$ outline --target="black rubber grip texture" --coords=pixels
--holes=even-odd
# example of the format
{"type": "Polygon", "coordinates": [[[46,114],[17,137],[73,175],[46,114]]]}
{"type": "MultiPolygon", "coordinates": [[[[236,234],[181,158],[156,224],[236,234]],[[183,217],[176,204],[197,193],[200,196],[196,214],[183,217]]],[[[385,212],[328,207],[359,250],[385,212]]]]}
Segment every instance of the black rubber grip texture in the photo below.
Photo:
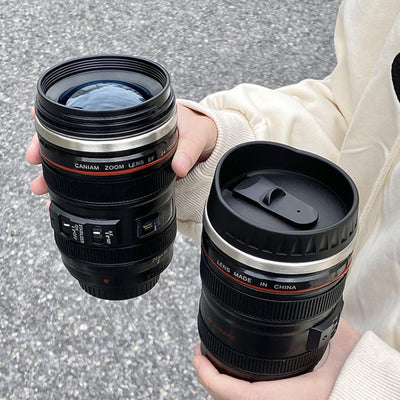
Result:
{"type": "Polygon", "coordinates": [[[158,273],[156,276],[144,282],[139,283],[131,286],[132,287],[112,287],[108,288],[103,286],[99,286],[91,284],[81,281],[79,283],[83,290],[95,297],[110,300],[122,300],[137,297],[147,292],[154,287],[158,280],[160,275],[158,273]]]}
{"type": "Polygon", "coordinates": [[[121,181],[105,182],[101,177],[96,181],[92,181],[81,176],[81,179],[75,178],[65,174],[62,174],[48,165],[45,160],[42,160],[44,177],[49,189],[58,195],[71,199],[82,201],[109,203],[114,203],[138,199],[154,194],[165,188],[175,180],[176,176],[169,164],[152,171],[145,175],[121,181]]]}
{"type": "Polygon", "coordinates": [[[165,230],[157,235],[156,240],[151,241],[151,244],[147,241],[141,245],[137,245],[124,248],[109,248],[91,247],[66,239],[61,235],[55,234],[55,241],[61,253],[76,260],[84,262],[99,264],[121,264],[139,261],[150,257],[159,253],[172,245],[176,235],[176,222],[169,225],[165,230]]]}
{"type": "Polygon", "coordinates": [[[232,368],[252,374],[270,376],[270,380],[276,377],[282,378],[286,375],[294,376],[310,369],[320,360],[326,350],[326,346],[296,356],[283,359],[267,359],[244,354],[236,351],[220,342],[208,329],[199,312],[198,321],[198,325],[199,333],[202,343],[210,353],[223,363],[232,368]]]}
{"type": "Polygon", "coordinates": [[[305,299],[295,299],[292,297],[286,301],[282,301],[267,299],[262,299],[257,297],[244,294],[233,288],[219,278],[211,269],[207,262],[202,261],[200,270],[203,287],[211,296],[235,312],[250,317],[266,321],[281,322],[289,322],[305,320],[323,313],[334,307],[341,298],[344,289],[345,281],[344,277],[331,289],[321,294],[305,299]]]}

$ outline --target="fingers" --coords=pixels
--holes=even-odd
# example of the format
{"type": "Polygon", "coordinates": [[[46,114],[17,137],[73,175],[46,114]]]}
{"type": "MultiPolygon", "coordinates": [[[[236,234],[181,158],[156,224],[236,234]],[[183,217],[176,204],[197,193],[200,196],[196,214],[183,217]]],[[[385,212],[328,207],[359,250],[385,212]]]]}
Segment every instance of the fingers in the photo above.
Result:
{"type": "MultiPolygon", "coordinates": [[[[38,137],[36,133],[35,133],[27,150],[25,155],[26,159],[29,163],[34,165],[41,164],[40,153],[40,149],[38,137]]],[[[48,192],[48,187],[44,179],[43,174],[40,174],[37,178],[32,181],[30,186],[33,193],[37,195],[42,195],[48,192]]],[[[31,115],[34,119],[35,115],[35,111],[33,106],[31,109],[31,115]]],[[[49,208],[49,202],[46,206],[47,211],[49,208]]]]}
{"type": "Polygon", "coordinates": [[[178,177],[182,178],[187,175],[190,170],[199,162],[204,161],[210,154],[215,145],[217,134],[217,129],[213,120],[204,115],[178,104],[178,122],[179,138],[177,150],[172,163],[172,167],[178,177]]]}
{"type": "Polygon", "coordinates": [[[219,373],[206,357],[199,355],[195,355],[193,359],[193,364],[196,369],[198,379],[201,385],[217,400],[261,400],[265,399],[272,400],[328,400],[330,394],[332,389],[332,384],[319,376],[315,373],[309,373],[297,377],[271,381],[252,383],[234,378],[224,374],[219,373]]]}
{"type": "MultiPolygon", "coordinates": [[[[338,328],[336,333],[331,340],[329,344],[330,348],[329,355],[327,359],[320,369],[324,372],[326,370],[331,371],[335,371],[337,376],[338,376],[347,358],[352,351],[356,345],[361,336],[362,335],[358,332],[349,324],[342,318],[340,318],[338,328]]],[[[331,372],[328,373],[332,376],[334,375],[331,372]]]]}
{"type": "Polygon", "coordinates": [[[252,383],[234,378],[219,372],[205,356],[201,355],[200,348],[198,345],[194,350],[193,364],[196,370],[198,379],[201,385],[217,400],[260,400],[264,399],[273,400],[328,400],[330,394],[337,375],[335,370],[323,373],[319,372],[311,372],[295,377],[272,381],[258,382],[252,383]],[[334,376],[331,379],[330,373],[334,376]]]}
{"type": "MultiPolygon", "coordinates": [[[[28,148],[26,152],[26,160],[31,164],[36,165],[41,163],[40,156],[40,148],[37,133],[35,133],[28,148]]],[[[33,119],[35,116],[35,110],[33,106],[31,109],[31,115],[33,119]]]]}
{"type": "MultiPolygon", "coordinates": [[[[206,116],[181,105],[178,105],[178,120],[179,138],[177,150],[172,162],[172,167],[179,178],[186,176],[191,169],[199,162],[204,161],[210,154],[214,148],[217,136],[217,129],[213,120],[206,116]]],[[[28,162],[35,165],[41,163],[39,143],[37,134],[35,134],[26,152],[26,158],[28,162]]],[[[36,115],[33,107],[31,111],[32,116],[36,115]]],[[[32,185],[36,187],[36,183],[32,185]]],[[[43,186],[39,185],[40,189],[43,186]]]]}
{"type": "Polygon", "coordinates": [[[201,385],[217,400],[253,399],[258,399],[257,394],[251,383],[233,378],[227,375],[220,373],[205,356],[201,355],[199,344],[195,349],[195,355],[193,358],[193,364],[196,370],[198,379],[201,385]]]}
{"type": "Polygon", "coordinates": [[[42,195],[48,192],[48,188],[43,176],[43,174],[40,174],[36,179],[31,182],[31,189],[34,194],[38,195],[42,195]]]}
{"type": "Polygon", "coordinates": [[[181,150],[179,145],[178,143],[178,148],[173,159],[172,164],[172,168],[179,179],[185,177],[192,168],[194,164],[193,158],[190,157],[185,150],[181,150]]]}
{"type": "MultiPolygon", "coordinates": [[[[37,165],[36,164],[41,164],[40,155],[39,143],[38,139],[37,134],[35,134],[26,152],[26,160],[31,164],[37,165]]],[[[31,182],[31,189],[34,194],[38,195],[42,195],[48,192],[48,188],[42,173],[38,177],[31,182]]]]}
{"type": "MultiPolygon", "coordinates": [[[[217,137],[217,128],[213,120],[205,115],[178,104],[178,123],[179,137],[178,146],[172,162],[172,167],[179,179],[185,177],[196,164],[205,160],[211,153],[215,145],[217,137]]],[[[40,156],[40,148],[37,134],[35,134],[26,152],[26,158],[28,162],[35,165],[41,163],[40,156]]],[[[42,176],[40,176],[32,182],[31,186],[32,190],[35,194],[42,194],[48,191],[47,187],[42,176]]],[[[36,115],[33,107],[31,111],[32,116],[36,115]]]]}
{"type": "Polygon", "coordinates": [[[36,165],[41,163],[40,156],[40,150],[38,138],[36,133],[35,133],[29,146],[26,152],[26,160],[31,164],[32,164],[36,165]]]}
{"type": "Polygon", "coordinates": [[[198,346],[197,344],[194,350],[194,354],[195,356],[202,355],[201,352],[201,348],[199,343],[198,346]]]}

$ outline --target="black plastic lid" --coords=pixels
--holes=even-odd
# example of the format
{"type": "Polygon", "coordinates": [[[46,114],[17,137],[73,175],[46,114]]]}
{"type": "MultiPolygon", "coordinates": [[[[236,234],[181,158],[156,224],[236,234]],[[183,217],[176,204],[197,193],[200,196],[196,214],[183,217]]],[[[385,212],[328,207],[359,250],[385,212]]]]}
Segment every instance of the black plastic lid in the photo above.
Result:
{"type": "Polygon", "coordinates": [[[216,170],[207,206],[207,214],[210,223],[218,235],[237,249],[257,257],[285,262],[304,262],[323,259],[337,254],[351,243],[355,236],[357,224],[358,202],[358,194],[355,184],[345,172],[333,163],[319,156],[284,145],[268,142],[257,141],[239,145],[227,152],[220,161],[216,170]]]}

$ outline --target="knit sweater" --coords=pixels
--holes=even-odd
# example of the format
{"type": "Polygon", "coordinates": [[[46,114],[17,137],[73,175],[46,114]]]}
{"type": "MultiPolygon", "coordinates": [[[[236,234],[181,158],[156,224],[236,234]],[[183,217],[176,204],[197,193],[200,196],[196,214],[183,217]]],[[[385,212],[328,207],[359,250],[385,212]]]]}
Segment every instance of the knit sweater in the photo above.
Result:
{"type": "Polygon", "coordinates": [[[243,84],[233,89],[210,95],[199,104],[181,99],[183,104],[211,117],[217,125],[218,137],[214,151],[206,161],[198,165],[183,179],[177,182],[177,210],[178,226],[182,233],[200,240],[202,213],[218,160],[230,148],[237,144],[252,140],[268,140],[284,143],[325,157],[341,166],[354,180],[360,193],[360,212],[357,244],[344,295],[345,304],[342,316],[363,335],[345,363],[331,395],[331,400],[374,399],[400,399],[400,150],[400,0],[345,0],[339,11],[335,35],[337,66],[329,77],[323,80],[305,80],[297,84],[273,90],[250,84],[243,84]]]}

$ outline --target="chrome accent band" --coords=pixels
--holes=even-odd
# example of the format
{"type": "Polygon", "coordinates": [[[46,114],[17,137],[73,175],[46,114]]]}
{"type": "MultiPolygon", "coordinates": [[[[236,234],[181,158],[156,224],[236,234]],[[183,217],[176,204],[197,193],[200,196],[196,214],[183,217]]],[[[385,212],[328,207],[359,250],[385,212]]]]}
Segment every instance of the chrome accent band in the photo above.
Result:
{"type": "Polygon", "coordinates": [[[206,205],[204,212],[203,228],[212,241],[219,250],[238,262],[258,270],[279,274],[295,275],[319,272],[334,266],[347,258],[351,254],[354,249],[356,240],[354,238],[348,246],[338,253],[331,257],[315,261],[294,263],[286,262],[281,262],[259,258],[260,257],[253,256],[237,249],[221,237],[214,229],[209,220],[206,205]]]}
{"type": "Polygon", "coordinates": [[[134,136],[110,139],[80,139],[62,134],[54,131],[46,127],[35,117],[35,125],[38,135],[47,141],[55,145],[65,149],[73,150],[91,153],[92,152],[97,152],[102,153],[128,150],[138,148],[153,143],[169,134],[176,126],[177,122],[177,112],[164,124],[157,128],[146,133],[134,136]]]}

